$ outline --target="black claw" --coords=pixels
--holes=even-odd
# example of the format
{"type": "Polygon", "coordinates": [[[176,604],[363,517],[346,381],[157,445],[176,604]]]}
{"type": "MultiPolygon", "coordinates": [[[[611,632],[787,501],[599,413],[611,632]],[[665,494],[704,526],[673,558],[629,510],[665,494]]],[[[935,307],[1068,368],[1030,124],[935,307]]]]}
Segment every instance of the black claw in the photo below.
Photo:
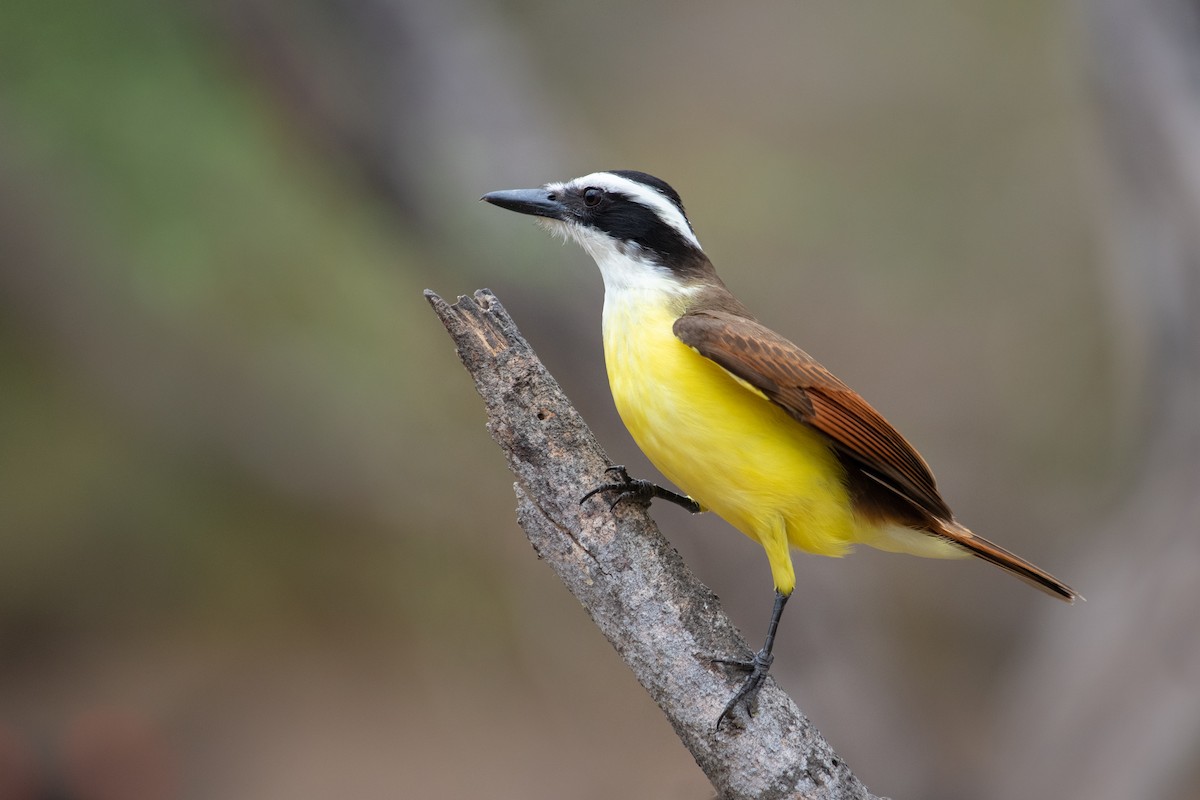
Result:
{"type": "Polygon", "coordinates": [[[621,465],[614,465],[606,468],[605,472],[615,472],[620,482],[602,484],[586,493],[580,500],[580,505],[599,493],[613,492],[618,493],[610,505],[610,511],[624,500],[631,499],[643,506],[648,506],[653,497],[653,484],[647,481],[634,480],[628,474],[625,467],[621,465]]]}
{"type": "Polygon", "coordinates": [[[688,497],[662,488],[649,481],[630,478],[624,465],[613,465],[606,468],[606,472],[614,472],[621,482],[604,484],[587,492],[579,501],[581,505],[595,495],[607,492],[615,492],[616,496],[609,506],[610,511],[614,510],[622,501],[629,500],[647,508],[656,497],[678,504],[693,513],[699,512],[701,508],[697,502],[688,497]]]}
{"type": "Polygon", "coordinates": [[[773,660],[773,655],[765,650],[759,650],[751,661],[724,659],[712,659],[713,663],[731,667],[750,672],[745,681],[723,709],[716,722],[716,729],[720,729],[722,722],[740,705],[744,706],[748,715],[753,717],[755,711],[753,704],[767,677],[773,660]]]}
{"type": "Polygon", "coordinates": [[[762,648],[748,661],[715,658],[711,662],[751,672],[745,681],[724,708],[716,721],[716,729],[719,730],[722,722],[740,705],[744,705],[749,716],[753,717],[753,704],[768,675],[773,659],[773,646],[779,622],[788,597],[776,589],[775,600],[765,642],[762,648]]]}

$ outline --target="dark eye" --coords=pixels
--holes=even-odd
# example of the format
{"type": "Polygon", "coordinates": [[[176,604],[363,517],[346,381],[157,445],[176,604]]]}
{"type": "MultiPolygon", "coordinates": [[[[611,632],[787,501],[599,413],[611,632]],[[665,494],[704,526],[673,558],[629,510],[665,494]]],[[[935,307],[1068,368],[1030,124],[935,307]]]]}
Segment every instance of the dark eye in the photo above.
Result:
{"type": "Polygon", "coordinates": [[[585,205],[589,207],[594,207],[599,204],[604,195],[604,190],[594,187],[590,187],[585,189],[582,196],[585,205]]]}

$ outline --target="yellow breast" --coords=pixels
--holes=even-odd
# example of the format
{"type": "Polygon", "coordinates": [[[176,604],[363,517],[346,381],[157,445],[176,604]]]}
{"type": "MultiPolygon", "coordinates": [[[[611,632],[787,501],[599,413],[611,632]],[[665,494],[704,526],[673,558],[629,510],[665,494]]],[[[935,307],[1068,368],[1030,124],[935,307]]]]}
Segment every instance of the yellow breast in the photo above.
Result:
{"type": "Polygon", "coordinates": [[[629,291],[605,298],[604,345],[609,380],[616,407],[635,440],[649,458],[676,486],[766,548],[779,589],[788,592],[794,584],[787,544],[824,555],[843,555],[855,538],[855,524],[842,466],[819,434],[789,417],[783,410],[714,363],[680,342],[671,331],[681,300],[629,291]]]}

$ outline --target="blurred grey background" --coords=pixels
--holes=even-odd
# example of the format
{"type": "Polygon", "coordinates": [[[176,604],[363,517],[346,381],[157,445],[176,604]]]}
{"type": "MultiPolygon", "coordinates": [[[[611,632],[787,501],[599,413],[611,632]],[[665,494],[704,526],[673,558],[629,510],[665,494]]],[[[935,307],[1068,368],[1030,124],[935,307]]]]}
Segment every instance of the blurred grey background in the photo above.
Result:
{"type": "MultiPolygon", "coordinates": [[[[1078,587],[1089,602],[1066,608],[981,563],[933,562],[867,551],[841,561],[797,555],[800,584],[782,627],[774,674],[873,791],[897,798],[1200,797],[1200,500],[1200,50],[1196,6],[1171,0],[909,2],[555,3],[434,0],[223,0],[179,3],[10,0],[0,12],[0,798],[440,797],[707,798],[712,792],[672,731],[514,525],[511,480],[483,427],[482,407],[420,291],[495,290],[617,461],[654,476],[619,423],[606,390],[599,339],[600,279],[588,257],[476,198],[607,168],[644,169],[673,183],[724,280],[770,325],[798,342],[871,400],[924,452],[960,519],[1078,587]]],[[[665,532],[753,642],[762,636],[772,591],[762,551],[717,519],[692,518],[668,506],[654,509],[665,532]]]]}

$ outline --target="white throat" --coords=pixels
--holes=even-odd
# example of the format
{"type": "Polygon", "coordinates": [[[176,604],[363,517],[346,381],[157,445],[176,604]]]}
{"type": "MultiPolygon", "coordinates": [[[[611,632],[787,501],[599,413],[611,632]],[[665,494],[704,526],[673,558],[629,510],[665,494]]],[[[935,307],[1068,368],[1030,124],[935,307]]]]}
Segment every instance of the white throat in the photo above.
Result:
{"type": "Polygon", "coordinates": [[[684,285],[670,269],[655,262],[636,246],[618,242],[606,235],[588,227],[555,220],[541,220],[556,235],[574,240],[592,257],[601,273],[605,288],[605,305],[606,311],[612,303],[643,302],[685,297],[695,293],[701,287],[684,285]]]}

